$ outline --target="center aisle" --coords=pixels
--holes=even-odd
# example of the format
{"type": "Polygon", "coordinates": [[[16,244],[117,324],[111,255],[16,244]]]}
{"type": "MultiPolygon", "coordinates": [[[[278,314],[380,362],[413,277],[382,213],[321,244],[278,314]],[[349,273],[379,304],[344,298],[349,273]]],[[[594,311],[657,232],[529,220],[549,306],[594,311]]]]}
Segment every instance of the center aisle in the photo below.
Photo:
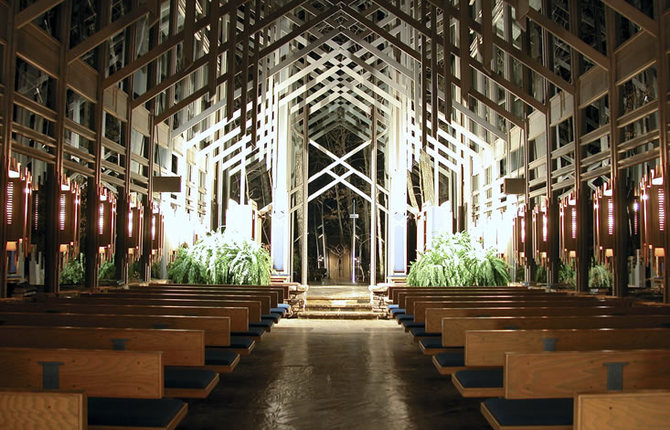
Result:
{"type": "Polygon", "coordinates": [[[479,411],[479,399],[463,399],[452,384],[449,377],[441,376],[394,320],[341,320],[283,319],[257,346],[251,356],[244,357],[234,373],[222,375],[218,386],[206,400],[189,401],[189,412],[179,429],[452,429],[490,429],[479,411]]]}

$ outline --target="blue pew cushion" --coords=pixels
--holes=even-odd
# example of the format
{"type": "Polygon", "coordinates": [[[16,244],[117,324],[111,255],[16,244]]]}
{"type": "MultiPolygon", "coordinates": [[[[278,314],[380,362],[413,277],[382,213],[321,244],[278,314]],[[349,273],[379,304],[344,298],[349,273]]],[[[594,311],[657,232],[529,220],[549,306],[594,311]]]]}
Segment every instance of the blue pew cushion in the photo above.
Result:
{"type": "Polygon", "coordinates": [[[288,309],[281,307],[275,307],[270,309],[270,312],[274,314],[278,314],[282,316],[285,315],[288,310],[288,309]]]}
{"type": "Polygon", "coordinates": [[[396,315],[396,319],[400,322],[407,321],[414,321],[414,315],[402,314],[398,314],[400,315],[396,315]]]}
{"type": "Polygon", "coordinates": [[[288,310],[290,309],[290,304],[280,303],[277,305],[280,309],[281,308],[288,310]]]}
{"type": "Polygon", "coordinates": [[[250,327],[249,326],[248,331],[240,332],[231,332],[231,336],[237,336],[248,337],[261,336],[265,333],[265,329],[262,327],[250,327]]]}
{"type": "Polygon", "coordinates": [[[421,339],[419,341],[421,345],[424,349],[428,349],[443,348],[442,344],[441,333],[439,337],[425,337],[421,339]]]}
{"type": "Polygon", "coordinates": [[[416,322],[412,320],[404,320],[400,322],[402,322],[403,326],[409,329],[418,328],[425,328],[425,323],[417,322],[416,322]]]}
{"type": "Polygon", "coordinates": [[[391,311],[395,309],[398,309],[399,307],[399,305],[397,304],[390,304],[386,306],[388,307],[387,308],[391,311]]]}
{"type": "Polygon", "coordinates": [[[164,369],[164,384],[165,388],[182,388],[203,389],[207,387],[217,375],[217,373],[208,369],[185,367],[178,367],[166,366],[164,369]]]}
{"type": "Polygon", "coordinates": [[[165,427],[172,421],[184,405],[183,401],[168,398],[158,399],[135,399],[113,398],[102,398],[88,397],[88,425],[107,426],[158,427],[165,427]]]}
{"type": "Polygon", "coordinates": [[[240,348],[247,349],[252,346],[254,341],[248,337],[238,336],[232,336],[231,334],[230,347],[228,348],[240,348]]]}
{"type": "Polygon", "coordinates": [[[465,366],[464,361],[464,352],[460,351],[461,352],[448,352],[436,354],[435,358],[439,365],[443,367],[460,367],[465,366]]]}
{"type": "Polygon", "coordinates": [[[226,348],[222,347],[205,347],[205,365],[221,365],[225,366],[230,365],[237,359],[238,355],[237,353],[226,348]]]}
{"type": "Polygon", "coordinates": [[[503,387],[503,367],[492,369],[469,369],[456,372],[456,377],[464,388],[480,388],[499,387],[503,387]]]}
{"type": "Polygon", "coordinates": [[[393,308],[395,309],[391,309],[391,313],[395,316],[400,314],[404,314],[406,311],[406,309],[402,308],[393,308]]]}
{"type": "Polygon", "coordinates": [[[266,330],[270,328],[274,325],[274,321],[270,320],[263,320],[259,322],[250,322],[249,324],[249,328],[261,328],[266,329],[266,330]]]}
{"type": "Polygon", "coordinates": [[[573,424],[573,398],[559,399],[515,399],[493,398],[488,399],[483,402],[486,407],[498,422],[501,426],[543,426],[541,425],[569,426],[573,424]]]}
{"type": "Polygon", "coordinates": [[[409,329],[410,333],[415,337],[440,337],[441,339],[441,333],[430,332],[426,332],[425,327],[425,323],[423,327],[413,327],[409,329]]]}
{"type": "Polygon", "coordinates": [[[262,320],[271,321],[275,323],[279,322],[280,318],[280,316],[276,314],[265,314],[261,315],[261,317],[262,320]]]}

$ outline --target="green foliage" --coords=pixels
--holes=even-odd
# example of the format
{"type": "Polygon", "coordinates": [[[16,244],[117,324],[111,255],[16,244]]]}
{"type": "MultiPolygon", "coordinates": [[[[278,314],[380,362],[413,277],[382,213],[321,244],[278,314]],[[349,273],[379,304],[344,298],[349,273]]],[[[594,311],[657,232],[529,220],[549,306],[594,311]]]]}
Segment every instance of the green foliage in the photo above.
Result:
{"type": "Polygon", "coordinates": [[[606,266],[597,264],[590,268],[589,273],[589,288],[599,289],[604,288],[610,288],[613,283],[613,278],[612,274],[606,266]]]}
{"type": "Polygon", "coordinates": [[[432,245],[432,249],[424,253],[420,253],[416,261],[411,264],[407,280],[409,286],[482,286],[507,285],[510,281],[507,264],[490,249],[484,249],[482,245],[474,240],[466,233],[444,234],[434,239],[432,245]]]}
{"type": "Polygon", "coordinates": [[[238,238],[232,235],[219,232],[215,232],[207,236],[190,248],[180,247],[176,259],[170,266],[168,270],[168,277],[172,282],[183,283],[226,284],[247,285],[267,285],[270,281],[271,262],[269,252],[256,243],[238,238]]]}
{"type": "Polygon", "coordinates": [[[547,271],[545,267],[541,265],[539,265],[538,267],[537,265],[535,272],[534,281],[538,283],[546,283],[547,281],[547,271]]]}
{"type": "Polygon", "coordinates": [[[116,272],[116,268],[113,260],[108,260],[101,264],[98,271],[98,280],[109,280],[114,279],[116,272]]]}
{"type": "Polygon", "coordinates": [[[570,264],[566,264],[561,261],[559,272],[559,283],[567,285],[571,287],[575,287],[576,283],[576,276],[574,268],[570,264]]]}
{"type": "Polygon", "coordinates": [[[60,283],[64,285],[78,285],[83,283],[85,275],[85,271],[83,263],[81,258],[76,258],[70,260],[65,264],[60,273],[60,283]]]}

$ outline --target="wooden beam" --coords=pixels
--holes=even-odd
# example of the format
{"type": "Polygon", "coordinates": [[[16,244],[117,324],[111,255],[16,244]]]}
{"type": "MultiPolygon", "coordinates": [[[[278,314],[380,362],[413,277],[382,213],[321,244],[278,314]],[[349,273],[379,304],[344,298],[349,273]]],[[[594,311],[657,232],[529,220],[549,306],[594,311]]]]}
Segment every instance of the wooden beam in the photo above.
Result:
{"type": "Polygon", "coordinates": [[[532,8],[529,8],[528,13],[528,17],[539,25],[566,42],[572,47],[594,62],[597,65],[606,70],[609,70],[610,64],[609,59],[604,55],[588,44],[580,39],[576,34],[566,29],[562,26],[544,16],[532,8]]]}
{"type": "Polygon", "coordinates": [[[659,23],[641,11],[641,10],[624,0],[603,0],[604,3],[610,8],[639,26],[643,30],[648,32],[658,38],[659,32],[659,23]]]}
{"type": "Polygon", "coordinates": [[[147,6],[134,9],[129,13],[112,22],[97,32],[90,36],[67,52],[67,63],[69,64],[89,51],[95,48],[109,39],[114,35],[118,33],[127,27],[137,22],[151,12],[147,6]]]}
{"type": "Polygon", "coordinates": [[[31,22],[54,7],[63,2],[63,0],[38,0],[16,14],[15,23],[15,28],[19,29],[31,22]]]}

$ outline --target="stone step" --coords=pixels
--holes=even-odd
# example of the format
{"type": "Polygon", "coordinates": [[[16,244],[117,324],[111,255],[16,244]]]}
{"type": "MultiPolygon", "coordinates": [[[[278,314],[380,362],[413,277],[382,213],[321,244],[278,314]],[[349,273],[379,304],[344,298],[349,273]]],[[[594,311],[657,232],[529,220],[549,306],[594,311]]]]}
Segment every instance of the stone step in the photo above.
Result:
{"type": "Polygon", "coordinates": [[[379,319],[382,314],[369,311],[324,311],[306,310],[298,314],[298,318],[313,319],[379,319]]]}

